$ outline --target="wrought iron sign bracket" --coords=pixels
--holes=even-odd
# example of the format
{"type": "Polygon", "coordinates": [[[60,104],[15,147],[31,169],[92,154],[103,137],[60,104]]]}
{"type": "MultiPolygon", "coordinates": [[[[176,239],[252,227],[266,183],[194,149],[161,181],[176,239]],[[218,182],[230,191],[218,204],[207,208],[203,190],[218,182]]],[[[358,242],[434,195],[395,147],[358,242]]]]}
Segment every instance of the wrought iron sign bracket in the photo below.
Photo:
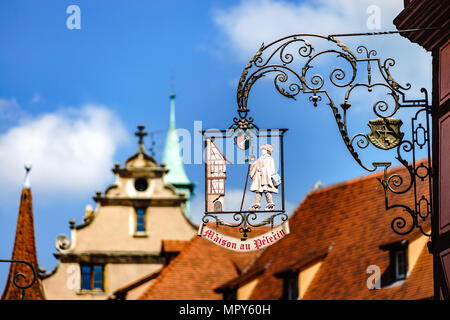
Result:
{"type": "Polygon", "coordinates": [[[384,167],[384,177],[378,179],[384,188],[386,209],[403,213],[393,219],[391,225],[393,231],[398,234],[405,235],[418,228],[425,236],[431,236],[425,223],[432,214],[432,182],[430,122],[431,110],[426,89],[421,89],[422,99],[407,99],[404,92],[411,88],[411,84],[401,85],[395,81],[391,74],[390,68],[395,65],[395,59],[389,58],[382,61],[375,50],[369,50],[364,46],[358,46],[355,53],[339,40],[332,36],[325,36],[313,34],[296,34],[279,39],[266,45],[264,43],[246,65],[239,81],[237,91],[238,117],[233,118],[233,123],[229,129],[238,130],[258,129],[253,117],[249,116],[249,110],[247,105],[250,92],[254,84],[261,78],[271,74],[275,88],[283,96],[294,100],[300,92],[307,94],[314,107],[323,102],[330,107],[344,143],[355,161],[364,169],[373,172],[384,167]],[[353,92],[361,88],[367,90],[368,94],[374,94],[377,100],[371,107],[376,118],[369,121],[370,133],[351,133],[348,127],[348,111],[352,108],[351,100],[353,92]],[[407,176],[403,176],[398,172],[388,171],[392,162],[374,162],[369,165],[360,159],[359,152],[371,145],[380,150],[397,150],[396,158],[407,170],[407,176]],[[328,72],[311,74],[315,66],[324,67],[317,58],[326,56],[337,59],[342,63],[346,64],[347,68],[339,66],[328,72]],[[394,117],[399,110],[410,110],[416,113],[411,118],[411,131],[407,137],[401,130],[403,121],[394,117]],[[409,192],[413,193],[414,203],[391,204],[389,196],[405,194],[409,192]],[[428,159],[419,163],[416,158],[418,150],[426,150],[428,159]],[[384,91],[388,98],[381,98],[375,93],[375,89],[384,91]],[[339,101],[333,96],[337,91],[343,93],[339,101]],[[316,50],[316,44],[325,48],[321,50],[316,50]],[[406,154],[412,158],[408,162],[406,154]],[[425,189],[422,182],[428,185],[425,189]]]}

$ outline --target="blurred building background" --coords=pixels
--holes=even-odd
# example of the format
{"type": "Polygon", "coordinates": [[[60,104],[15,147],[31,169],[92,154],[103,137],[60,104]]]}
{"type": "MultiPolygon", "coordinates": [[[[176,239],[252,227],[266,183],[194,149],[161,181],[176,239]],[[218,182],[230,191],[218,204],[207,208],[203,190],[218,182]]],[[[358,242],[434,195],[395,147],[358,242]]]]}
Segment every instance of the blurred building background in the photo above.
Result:
{"type": "MultiPolygon", "coordinates": [[[[433,189],[435,209],[439,218],[422,226],[427,232],[433,227],[433,246],[428,246],[429,239],[418,232],[403,236],[394,234],[391,230],[392,217],[405,212],[386,212],[384,205],[384,191],[377,180],[377,173],[328,186],[316,186],[302,199],[297,199],[298,205],[290,217],[291,234],[271,247],[250,254],[236,253],[222,249],[196,236],[196,226],[190,219],[190,200],[194,186],[185,172],[181,158],[175,124],[175,94],[170,95],[170,122],[162,163],[158,164],[156,160],[144,150],[145,127],[137,127],[138,151],[126,160],[123,167],[118,162],[112,170],[116,178],[115,183],[93,197],[97,207],[88,206],[81,223],[70,221],[70,236],[61,235],[56,240],[58,264],[54,270],[43,272],[39,269],[35,241],[31,187],[25,182],[21,196],[12,259],[26,260],[40,271],[36,282],[25,291],[25,299],[383,299],[429,299],[433,297],[448,298],[449,276],[449,200],[447,184],[450,174],[448,163],[450,128],[448,124],[449,105],[448,56],[448,6],[439,1],[409,0],[394,22],[399,29],[423,28],[441,25],[443,29],[430,33],[424,32],[404,34],[412,41],[418,43],[433,54],[433,106],[436,106],[433,123],[433,167],[436,172],[433,189]]],[[[20,299],[22,292],[14,284],[14,274],[21,273],[28,279],[33,278],[28,267],[11,264],[2,299],[20,299]]],[[[399,201],[408,202],[413,195],[402,195],[399,201]]],[[[418,184],[425,194],[427,189],[426,185],[418,184]]],[[[400,172],[405,169],[395,168],[390,173],[400,172]]],[[[221,232],[231,234],[235,231],[225,229],[221,232]]]]}

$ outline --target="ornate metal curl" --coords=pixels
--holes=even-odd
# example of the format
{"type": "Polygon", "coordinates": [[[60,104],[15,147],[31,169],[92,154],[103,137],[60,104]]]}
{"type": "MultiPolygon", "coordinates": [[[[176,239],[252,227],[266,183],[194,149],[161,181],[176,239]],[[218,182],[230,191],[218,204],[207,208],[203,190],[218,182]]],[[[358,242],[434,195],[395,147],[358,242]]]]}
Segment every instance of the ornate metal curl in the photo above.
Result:
{"type": "Polygon", "coordinates": [[[71,248],[72,244],[71,240],[65,235],[60,235],[56,238],[55,242],[55,246],[58,251],[63,252],[67,251],[71,248]]]}
{"type": "Polygon", "coordinates": [[[235,118],[231,129],[254,127],[254,119],[248,116],[248,100],[250,91],[257,80],[270,74],[274,75],[274,87],[283,96],[294,100],[300,92],[310,95],[309,99],[315,107],[323,100],[331,109],[343,141],[353,158],[361,167],[371,173],[384,166],[385,174],[384,179],[379,179],[385,190],[386,210],[400,208],[407,212],[409,221],[402,217],[394,218],[391,225],[394,232],[402,235],[410,233],[416,227],[428,236],[420,222],[424,220],[432,214],[431,161],[429,120],[431,116],[431,107],[428,103],[427,91],[422,88],[423,99],[407,100],[404,91],[411,89],[411,84],[401,85],[392,77],[390,69],[395,65],[395,60],[389,57],[383,61],[377,57],[377,51],[368,49],[364,46],[358,46],[356,50],[358,56],[339,40],[333,37],[313,34],[297,34],[278,39],[265,46],[264,42],[245,67],[239,81],[237,91],[237,101],[239,118],[235,118]],[[367,93],[373,93],[374,88],[384,89],[392,101],[378,100],[372,107],[373,112],[378,118],[369,123],[372,133],[349,133],[347,122],[348,111],[351,106],[350,100],[352,92],[356,89],[367,89],[367,93]],[[397,160],[407,169],[409,180],[397,173],[387,176],[387,170],[391,163],[374,162],[370,165],[363,163],[356,149],[361,150],[371,145],[383,150],[397,148],[397,160]],[[327,74],[310,74],[318,57],[330,55],[335,57],[346,63],[350,70],[346,72],[343,67],[335,67],[327,74]],[[402,108],[414,108],[418,110],[415,116],[411,119],[412,135],[410,140],[404,140],[404,134],[400,130],[403,121],[391,118],[402,108]],[[414,191],[414,205],[389,205],[388,193],[403,194],[410,191],[414,191]],[[428,149],[428,164],[416,165],[416,147],[428,149]],[[329,91],[332,87],[345,91],[344,99],[339,105],[334,101],[329,91]],[[428,180],[428,194],[421,194],[417,187],[417,179],[428,180]],[[316,40],[332,47],[317,52],[311,40],[316,40]],[[402,153],[412,154],[412,163],[408,164],[402,153]],[[416,126],[419,116],[424,112],[426,121],[416,126]],[[373,82],[374,71],[378,71],[380,82],[373,82]],[[299,46],[296,50],[288,51],[295,43],[299,46]],[[356,79],[368,79],[357,83],[356,79]]]}
{"type": "Polygon", "coordinates": [[[27,280],[27,278],[25,274],[18,272],[14,274],[13,279],[13,283],[16,287],[22,291],[22,294],[21,299],[24,300],[25,298],[25,290],[33,286],[37,278],[37,274],[36,270],[32,264],[27,261],[23,260],[8,260],[0,259],[0,262],[11,263],[21,263],[26,265],[31,269],[33,273],[33,277],[29,283],[25,285],[23,285],[19,284],[19,278],[21,278],[27,280]]]}

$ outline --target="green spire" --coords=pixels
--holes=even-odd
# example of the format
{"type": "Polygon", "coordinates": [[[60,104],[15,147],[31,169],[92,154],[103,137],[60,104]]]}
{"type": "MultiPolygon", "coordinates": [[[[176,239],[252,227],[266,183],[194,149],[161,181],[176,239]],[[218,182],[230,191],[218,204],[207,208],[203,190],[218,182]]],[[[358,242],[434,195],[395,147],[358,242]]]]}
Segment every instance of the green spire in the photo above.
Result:
{"type": "Polygon", "coordinates": [[[185,213],[187,218],[190,219],[190,200],[194,185],[190,181],[185,172],[184,166],[180,152],[179,139],[175,124],[175,93],[170,93],[170,120],[163,157],[163,162],[169,170],[164,179],[166,184],[172,184],[176,189],[178,194],[184,194],[187,199],[185,206],[185,213]]]}
{"type": "Polygon", "coordinates": [[[181,187],[184,185],[187,187],[191,188],[192,184],[187,176],[185,172],[181,154],[180,155],[179,138],[175,124],[175,94],[171,92],[170,97],[170,122],[166,140],[166,143],[163,155],[163,162],[169,170],[168,174],[165,177],[165,182],[171,184],[172,184],[176,187],[181,187]]]}

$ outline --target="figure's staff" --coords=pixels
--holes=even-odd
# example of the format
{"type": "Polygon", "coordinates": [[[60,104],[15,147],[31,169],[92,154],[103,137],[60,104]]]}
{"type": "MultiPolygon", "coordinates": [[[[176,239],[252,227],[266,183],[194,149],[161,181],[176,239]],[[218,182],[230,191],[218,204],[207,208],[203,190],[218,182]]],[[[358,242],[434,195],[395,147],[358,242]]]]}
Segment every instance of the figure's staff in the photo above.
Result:
{"type": "Polygon", "coordinates": [[[254,161],[255,159],[254,155],[253,154],[254,148],[252,145],[252,149],[250,155],[245,159],[250,162],[249,163],[246,177],[244,189],[243,195],[240,207],[240,211],[242,211],[243,206],[246,193],[247,186],[250,169],[251,165],[251,161],[254,161]]]}

